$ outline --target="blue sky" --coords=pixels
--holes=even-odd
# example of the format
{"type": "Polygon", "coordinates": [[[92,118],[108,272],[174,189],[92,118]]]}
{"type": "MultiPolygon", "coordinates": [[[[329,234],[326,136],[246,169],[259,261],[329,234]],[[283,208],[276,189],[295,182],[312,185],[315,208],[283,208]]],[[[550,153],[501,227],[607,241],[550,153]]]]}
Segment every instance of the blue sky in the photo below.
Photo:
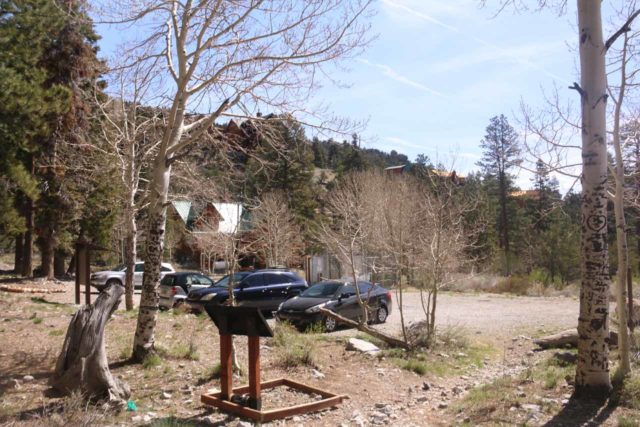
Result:
{"type": "MultiPolygon", "coordinates": [[[[465,173],[478,168],[474,165],[481,155],[479,144],[490,118],[501,113],[506,115],[516,129],[521,100],[535,107],[543,102],[542,91],[557,86],[562,95],[575,96],[567,87],[577,78],[577,53],[572,48],[576,39],[575,12],[571,9],[561,18],[553,10],[515,13],[509,9],[494,17],[496,8],[479,8],[476,0],[380,0],[373,27],[379,37],[341,78],[352,85],[347,89],[323,88],[318,97],[330,100],[334,111],[338,114],[358,119],[368,119],[368,125],[363,133],[364,145],[388,151],[394,149],[413,158],[420,152],[449,164],[454,161],[454,168],[465,173]]],[[[520,171],[516,182],[523,187],[530,187],[529,173],[520,171]]],[[[559,177],[564,190],[568,189],[573,180],[559,177]]]]}
{"type": "MultiPolygon", "coordinates": [[[[327,83],[309,104],[322,102],[329,105],[332,113],[356,120],[368,120],[367,128],[361,133],[364,146],[390,151],[394,149],[413,158],[422,152],[435,161],[441,161],[462,173],[477,169],[475,165],[481,154],[479,144],[490,118],[503,113],[518,130],[517,117],[521,100],[534,107],[543,104],[542,91],[557,86],[562,96],[575,97],[575,92],[567,88],[577,77],[577,53],[573,47],[577,39],[573,2],[569,2],[569,10],[561,17],[552,10],[515,12],[509,8],[495,17],[496,7],[479,8],[479,0],[378,0],[375,5],[377,12],[372,24],[377,38],[359,58],[342,65],[349,69],[331,75],[349,86],[339,88],[327,83]]],[[[106,27],[98,26],[98,32],[102,33],[101,49],[105,56],[114,55],[119,35],[106,27]]],[[[516,182],[523,188],[530,187],[530,174],[520,171],[516,182]]],[[[559,177],[562,190],[566,191],[574,180],[559,177]]]]}

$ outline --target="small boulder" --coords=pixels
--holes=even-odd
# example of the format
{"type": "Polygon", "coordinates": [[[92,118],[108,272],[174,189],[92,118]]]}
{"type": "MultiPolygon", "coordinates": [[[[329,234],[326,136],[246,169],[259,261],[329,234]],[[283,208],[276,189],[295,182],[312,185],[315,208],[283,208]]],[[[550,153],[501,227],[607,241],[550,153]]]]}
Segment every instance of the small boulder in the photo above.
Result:
{"type": "Polygon", "coordinates": [[[34,380],[34,377],[30,375],[26,375],[23,377],[23,381],[25,382],[29,382],[34,380]]]}
{"type": "Polygon", "coordinates": [[[367,341],[356,338],[350,338],[346,346],[346,350],[351,351],[357,351],[365,354],[374,355],[380,352],[379,348],[373,344],[367,341]]]}

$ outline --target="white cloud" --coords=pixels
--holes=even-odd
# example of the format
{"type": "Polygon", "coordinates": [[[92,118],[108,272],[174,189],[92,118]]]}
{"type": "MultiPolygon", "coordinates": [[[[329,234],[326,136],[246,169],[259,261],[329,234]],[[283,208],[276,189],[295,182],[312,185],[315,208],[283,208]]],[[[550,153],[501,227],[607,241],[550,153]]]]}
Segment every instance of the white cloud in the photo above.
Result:
{"type": "Polygon", "coordinates": [[[421,10],[417,10],[395,0],[382,0],[385,5],[399,10],[416,18],[439,26],[453,32],[458,33],[494,51],[494,56],[509,58],[523,66],[536,70],[554,79],[563,84],[571,84],[568,80],[549,71],[537,63],[535,59],[524,56],[522,52],[516,48],[504,48],[495,44],[478,37],[473,34],[468,34],[457,27],[449,24],[421,10]]]}
{"type": "Polygon", "coordinates": [[[364,64],[381,70],[383,74],[391,79],[404,85],[418,89],[422,91],[427,92],[440,97],[446,97],[444,94],[436,90],[430,88],[403,75],[399,73],[391,67],[389,65],[371,62],[365,59],[358,59],[358,61],[364,64]]]}
{"type": "Polygon", "coordinates": [[[447,29],[451,31],[457,32],[461,31],[457,27],[447,24],[440,20],[430,15],[407,6],[396,1],[388,0],[382,0],[383,4],[390,7],[395,9],[400,10],[416,18],[433,23],[447,29]]]}
{"type": "Polygon", "coordinates": [[[398,147],[398,146],[406,148],[418,149],[419,150],[423,149],[423,146],[420,145],[406,140],[401,138],[392,136],[382,138],[395,146],[394,149],[398,147]]]}
{"type": "Polygon", "coordinates": [[[479,49],[472,52],[454,56],[438,62],[429,65],[429,69],[436,72],[445,72],[456,71],[471,66],[488,62],[503,61],[507,60],[518,63],[525,62],[532,62],[534,58],[550,54],[565,47],[564,42],[560,41],[545,43],[533,43],[501,49],[479,49]]]}

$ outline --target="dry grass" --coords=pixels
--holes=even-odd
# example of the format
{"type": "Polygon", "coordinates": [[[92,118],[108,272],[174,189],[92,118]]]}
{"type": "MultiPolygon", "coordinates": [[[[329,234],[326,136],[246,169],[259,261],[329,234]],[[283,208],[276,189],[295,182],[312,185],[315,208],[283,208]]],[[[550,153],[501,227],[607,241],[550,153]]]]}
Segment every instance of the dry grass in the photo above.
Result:
{"type": "Polygon", "coordinates": [[[65,398],[58,404],[47,406],[39,413],[35,413],[30,417],[38,426],[49,427],[65,427],[69,426],[80,427],[90,427],[104,424],[106,420],[111,414],[107,407],[97,406],[88,402],[80,393],[74,393],[65,398]]]}
{"type": "Polygon", "coordinates": [[[636,373],[632,373],[628,378],[626,378],[621,388],[619,402],[621,405],[631,409],[640,409],[640,375],[636,373]]]}
{"type": "MultiPolygon", "coordinates": [[[[399,367],[422,376],[448,377],[463,374],[469,371],[483,366],[485,359],[492,357],[495,352],[493,347],[485,343],[471,341],[464,329],[458,326],[449,326],[437,330],[435,345],[428,350],[418,345],[414,351],[406,351],[402,349],[385,349],[380,355],[389,358],[399,367]]],[[[414,327],[414,333],[419,334],[419,330],[414,327]]]]}
{"type": "Polygon", "coordinates": [[[546,394],[561,395],[567,392],[567,380],[572,378],[575,371],[575,365],[555,356],[551,356],[517,376],[507,376],[501,377],[490,383],[473,389],[462,399],[453,406],[454,411],[463,413],[472,420],[473,424],[508,425],[508,420],[512,420],[513,424],[520,424],[520,421],[516,422],[519,410],[524,403],[539,405],[543,413],[550,415],[557,412],[560,408],[560,404],[551,399],[543,398],[546,394]]]}

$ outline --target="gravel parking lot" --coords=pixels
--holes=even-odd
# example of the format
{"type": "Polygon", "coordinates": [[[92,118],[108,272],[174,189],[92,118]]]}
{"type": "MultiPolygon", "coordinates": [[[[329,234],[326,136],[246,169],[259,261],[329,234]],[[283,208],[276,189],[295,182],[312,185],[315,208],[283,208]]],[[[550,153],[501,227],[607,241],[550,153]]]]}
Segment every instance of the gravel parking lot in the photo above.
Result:
{"type": "MultiPolygon", "coordinates": [[[[525,332],[540,329],[548,331],[567,329],[576,326],[579,309],[579,302],[577,298],[561,297],[520,297],[491,294],[477,294],[443,293],[438,296],[436,318],[439,325],[459,326],[473,333],[479,333],[500,338],[509,338],[525,332]]],[[[404,314],[408,322],[417,321],[424,319],[424,313],[421,306],[419,293],[415,292],[405,293],[404,302],[404,314]]],[[[382,329],[388,332],[397,332],[400,328],[400,316],[396,303],[392,314],[382,329]]]]}
{"type": "MultiPolygon", "coordinates": [[[[553,331],[567,329],[576,326],[579,309],[579,300],[574,297],[534,297],[491,294],[442,293],[438,296],[437,321],[440,327],[447,326],[461,327],[474,334],[480,334],[501,339],[506,339],[521,334],[538,330],[553,331]]],[[[419,292],[406,292],[404,296],[404,313],[407,323],[423,320],[425,316],[421,306],[419,292]]],[[[394,304],[392,312],[385,324],[376,326],[388,333],[397,334],[400,330],[400,316],[396,299],[394,295],[394,304]]],[[[136,290],[133,303],[138,304],[141,291],[136,290]]],[[[72,293],[66,293],[66,299],[72,298],[72,293]]],[[[353,331],[342,331],[338,333],[348,334],[353,331]]],[[[96,298],[97,294],[92,295],[92,299],[96,298]]]]}

